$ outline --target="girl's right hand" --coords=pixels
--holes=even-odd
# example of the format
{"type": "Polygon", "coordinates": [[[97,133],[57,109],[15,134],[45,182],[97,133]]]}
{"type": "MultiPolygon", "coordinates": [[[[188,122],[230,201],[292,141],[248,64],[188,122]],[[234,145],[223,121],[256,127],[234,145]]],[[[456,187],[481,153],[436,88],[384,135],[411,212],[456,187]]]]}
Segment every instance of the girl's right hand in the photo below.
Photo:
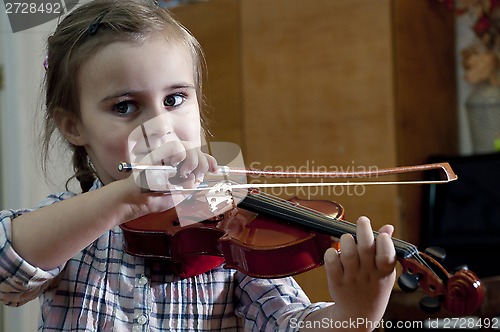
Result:
{"type": "Polygon", "coordinates": [[[206,173],[217,171],[217,162],[215,158],[203,152],[200,147],[196,147],[192,143],[184,141],[172,141],[163,144],[158,147],[141,159],[140,164],[155,165],[164,165],[176,167],[176,172],[170,172],[162,170],[146,170],[145,175],[147,182],[147,189],[154,191],[175,191],[176,188],[193,189],[197,188],[203,180],[206,173]]]}
{"type": "Polygon", "coordinates": [[[138,164],[155,166],[159,165],[166,166],[172,166],[176,168],[176,172],[155,169],[135,170],[128,180],[133,182],[136,187],[134,191],[139,194],[132,204],[135,217],[139,217],[146,214],[163,211],[173,208],[182,202],[194,192],[192,191],[181,191],[178,189],[196,189],[204,179],[206,173],[215,172],[217,169],[217,162],[214,157],[205,153],[198,147],[189,142],[176,140],[165,143],[156,148],[138,161],[138,164]]]}

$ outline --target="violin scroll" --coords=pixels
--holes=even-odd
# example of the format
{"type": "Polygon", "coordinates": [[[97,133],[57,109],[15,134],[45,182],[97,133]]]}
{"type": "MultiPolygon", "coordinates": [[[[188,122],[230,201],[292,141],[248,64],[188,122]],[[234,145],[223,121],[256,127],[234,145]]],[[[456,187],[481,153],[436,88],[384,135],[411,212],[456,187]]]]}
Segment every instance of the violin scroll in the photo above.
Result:
{"type": "Polygon", "coordinates": [[[484,298],[484,288],[480,281],[474,273],[467,269],[463,269],[456,272],[448,279],[447,286],[447,296],[443,305],[451,312],[457,313],[460,315],[464,315],[476,312],[479,308],[484,298]]]}
{"type": "Polygon", "coordinates": [[[398,284],[403,291],[410,292],[420,287],[427,295],[420,302],[420,306],[423,311],[429,314],[436,312],[443,308],[452,314],[461,316],[473,314],[477,312],[483,301],[484,297],[484,289],[478,277],[471,271],[464,267],[451,274],[444,269],[432,256],[425,253],[415,252],[408,257],[398,258],[400,263],[403,268],[403,273],[398,280],[398,284]]]}

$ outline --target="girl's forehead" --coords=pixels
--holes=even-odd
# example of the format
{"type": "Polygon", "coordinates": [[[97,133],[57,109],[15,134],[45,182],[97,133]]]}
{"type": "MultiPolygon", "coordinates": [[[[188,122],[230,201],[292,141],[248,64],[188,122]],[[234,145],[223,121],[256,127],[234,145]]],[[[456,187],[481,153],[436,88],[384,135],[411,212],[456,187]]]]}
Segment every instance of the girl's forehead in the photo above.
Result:
{"type": "Polygon", "coordinates": [[[153,75],[170,74],[184,77],[188,76],[194,80],[194,66],[192,54],[181,43],[177,43],[160,38],[146,40],[140,43],[136,42],[114,42],[105,46],[96,52],[83,63],[80,72],[84,76],[87,74],[92,76],[96,75],[100,76],[105,73],[115,76],[124,77],[131,75],[141,76],[146,75],[153,75]]]}
{"type": "Polygon", "coordinates": [[[112,53],[115,59],[119,57],[128,57],[143,53],[145,58],[146,58],[148,54],[154,54],[159,57],[163,54],[174,54],[188,60],[193,61],[194,59],[194,54],[190,50],[190,48],[184,41],[166,37],[157,33],[155,34],[151,34],[139,40],[128,39],[120,40],[112,40],[109,42],[102,42],[100,47],[96,47],[95,51],[91,52],[87,59],[89,59],[112,53]]]}
{"type": "Polygon", "coordinates": [[[154,93],[171,89],[177,86],[196,86],[192,56],[183,48],[162,39],[152,39],[142,43],[116,42],[106,46],[86,61],[82,66],[79,73],[80,92],[84,98],[90,97],[98,101],[114,96],[130,93],[154,93]]]}

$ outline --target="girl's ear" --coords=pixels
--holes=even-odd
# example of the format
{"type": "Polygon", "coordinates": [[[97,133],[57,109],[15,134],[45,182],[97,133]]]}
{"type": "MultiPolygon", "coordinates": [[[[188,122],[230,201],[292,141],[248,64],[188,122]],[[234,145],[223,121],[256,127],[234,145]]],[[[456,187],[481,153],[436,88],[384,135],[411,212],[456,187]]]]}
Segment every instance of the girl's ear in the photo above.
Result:
{"type": "Polygon", "coordinates": [[[85,144],[84,137],[81,131],[80,121],[74,117],[69,115],[63,115],[58,122],[58,126],[60,131],[66,140],[70,143],[76,146],[82,146],[85,144]]]}

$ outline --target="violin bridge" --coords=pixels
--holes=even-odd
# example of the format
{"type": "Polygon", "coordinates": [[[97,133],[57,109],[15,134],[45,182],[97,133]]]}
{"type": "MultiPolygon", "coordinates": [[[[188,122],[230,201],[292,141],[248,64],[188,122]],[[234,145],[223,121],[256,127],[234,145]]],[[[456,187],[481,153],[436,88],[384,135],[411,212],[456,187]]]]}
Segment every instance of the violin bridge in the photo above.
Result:
{"type": "Polygon", "coordinates": [[[234,203],[231,184],[227,181],[223,181],[214,185],[207,193],[205,196],[211,212],[215,215],[220,214],[233,208],[235,204],[234,203]]]}

